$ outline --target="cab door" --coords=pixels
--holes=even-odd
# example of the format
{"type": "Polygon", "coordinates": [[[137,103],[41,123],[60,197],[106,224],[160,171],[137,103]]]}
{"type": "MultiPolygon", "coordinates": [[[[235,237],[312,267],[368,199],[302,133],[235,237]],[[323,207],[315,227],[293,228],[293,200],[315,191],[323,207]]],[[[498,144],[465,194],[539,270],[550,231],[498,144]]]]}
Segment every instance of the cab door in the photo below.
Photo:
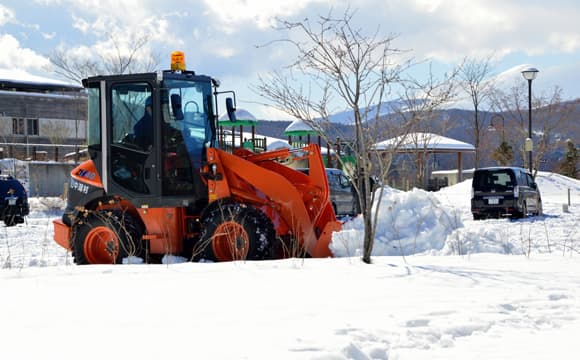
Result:
{"type": "Polygon", "coordinates": [[[151,204],[160,195],[160,185],[158,169],[157,147],[160,140],[156,132],[156,126],[158,114],[156,93],[154,89],[154,79],[147,79],[143,77],[135,80],[111,81],[107,90],[108,108],[107,106],[108,120],[106,124],[106,135],[108,144],[106,158],[108,173],[107,193],[118,195],[130,200],[137,207],[151,204]],[[146,126],[138,126],[146,120],[150,123],[146,126]],[[148,137],[148,141],[142,141],[142,136],[148,137]]]}

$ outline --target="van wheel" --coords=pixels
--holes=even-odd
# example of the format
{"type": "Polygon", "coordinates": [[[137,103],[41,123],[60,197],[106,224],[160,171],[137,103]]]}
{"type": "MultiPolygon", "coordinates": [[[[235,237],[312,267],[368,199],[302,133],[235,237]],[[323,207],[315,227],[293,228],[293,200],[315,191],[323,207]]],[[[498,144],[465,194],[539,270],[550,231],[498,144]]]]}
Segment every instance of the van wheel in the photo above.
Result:
{"type": "Polygon", "coordinates": [[[274,227],[268,217],[261,211],[245,204],[235,203],[225,203],[211,210],[203,221],[203,230],[199,242],[194,251],[194,259],[202,259],[214,261],[253,260],[267,259],[272,257],[272,245],[275,239],[274,227]]]}
{"type": "Polygon", "coordinates": [[[122,262],[123,258],[130,256],[134,256],[143,258],[143,243],[141,239],[143,232],[133,217],[123,211],[115,210],[113,211],[99,211],[91,212],[85,219],[77,220],[73,227],[72,245],[71,243],[73,257],[76,264],[82,265],[89,264],[118,264],[122,262]]]}
{"type": "Polygon", "coordinates": [[[521,213],[519,217],[523,219],[524,217],[525,219],[528,215],[527,209],[527,205],[525,201],[522,204],[522,209],[521,213]]]}
{"type": "Polygon", "coordinates": [[[4,222],[7,228],[8,227],[15,226],[15,225],[20,224],[24,222],[24,218],[22,217],[10,215],[4,218],[4,222]]]}

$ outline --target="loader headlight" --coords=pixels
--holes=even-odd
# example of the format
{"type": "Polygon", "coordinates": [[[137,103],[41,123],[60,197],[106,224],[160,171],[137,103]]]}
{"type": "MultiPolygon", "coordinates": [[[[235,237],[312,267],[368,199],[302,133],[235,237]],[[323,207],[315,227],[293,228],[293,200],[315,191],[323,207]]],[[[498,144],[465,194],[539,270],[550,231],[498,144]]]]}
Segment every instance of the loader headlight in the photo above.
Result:
{"type": "Polygon", "coordinates": [[[211,168],[211,172],[213,176],[214,174],[214,177],[217,173],[217,164],[212,164],[210,168],[211,168]]]}

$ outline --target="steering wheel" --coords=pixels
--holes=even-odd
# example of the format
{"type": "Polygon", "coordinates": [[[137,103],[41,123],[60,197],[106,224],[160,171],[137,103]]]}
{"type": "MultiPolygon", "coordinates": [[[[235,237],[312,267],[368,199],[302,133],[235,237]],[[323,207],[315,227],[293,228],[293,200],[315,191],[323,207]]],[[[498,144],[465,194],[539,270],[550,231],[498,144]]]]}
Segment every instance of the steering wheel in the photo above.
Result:
{"type": "Polygon", "coordinates": [[[190,103],[191,104],[195,105],[195,112],[198,113],[199,113],[199,106],[195,101],[191,100],[187,102],[186,103],[184,107],[183,112],[187,112],[187,107],[190,103]]]}

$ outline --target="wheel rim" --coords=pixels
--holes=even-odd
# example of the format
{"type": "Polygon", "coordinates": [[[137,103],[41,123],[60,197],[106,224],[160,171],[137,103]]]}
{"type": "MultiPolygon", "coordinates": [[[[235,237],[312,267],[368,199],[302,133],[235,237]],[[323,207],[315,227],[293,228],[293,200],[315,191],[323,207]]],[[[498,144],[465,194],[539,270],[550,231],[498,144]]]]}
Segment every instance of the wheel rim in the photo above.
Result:
{"type": "Polygon", "coordinates": [[[246,259],[249,251],[250,243],[248,234],[242,225],[235,222],[229,221],[221,224],[217,227],[212,238],[212,249],[217,260],[222,261],[226,261],[246,259]]]}
{"type": "Polygon", "coordinates": [[[95,227],[89,231],[85,239],[84,248],[85,257],[90,264],[111,264],[115,263],[119,252],[119,239],[115,232],[108,228],[104,227],[95,227]]]}

